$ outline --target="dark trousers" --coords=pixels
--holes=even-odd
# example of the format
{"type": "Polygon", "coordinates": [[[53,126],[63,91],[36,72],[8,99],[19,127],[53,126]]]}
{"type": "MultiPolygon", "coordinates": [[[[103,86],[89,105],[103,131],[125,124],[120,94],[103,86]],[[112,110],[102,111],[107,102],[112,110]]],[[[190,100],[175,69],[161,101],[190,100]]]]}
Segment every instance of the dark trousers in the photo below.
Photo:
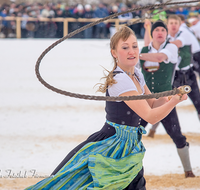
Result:
{"type": "Polygon", "coordinates": [[[142,169],[135,178],[124,190],[146,190],[145,184],[146,186],[146,181],[144,177],[144,170],[142,169]]]}
{"type": "Polygon", "coordinates": [[[193,63],[194,67],[194,71],[195,69],[196,73],[197,71],[200,76],[200,51],[193,54],[193,60],[196,62],[193,63]]]}
{"type": "Polygon", "coordinates": [[[188,69],[190,70],[184,71],[176,71],[174,81],[173,87],[178,87],[184,85],[188,85],[190,86],[192,90],[188,95],[191,100],[193,103],[199,115],[200,113],[200,93],[197,81],[196,76],[193,70],[193,68],[188,69]]]}
{"type": "MultiPolygon", "coordinates": [[[[186,139],[186,137],[182,135],[182,134],[178,118],[176,110],[176,108],[174,108],[161,122],[163,125],[167,133],[171,138],[175,144],[177,148],[183,148],[187,144],[186,139]]],[[[144,128],[148,123],[146,121],[142,120],[141,123],[141,124],[144,128]]]]}

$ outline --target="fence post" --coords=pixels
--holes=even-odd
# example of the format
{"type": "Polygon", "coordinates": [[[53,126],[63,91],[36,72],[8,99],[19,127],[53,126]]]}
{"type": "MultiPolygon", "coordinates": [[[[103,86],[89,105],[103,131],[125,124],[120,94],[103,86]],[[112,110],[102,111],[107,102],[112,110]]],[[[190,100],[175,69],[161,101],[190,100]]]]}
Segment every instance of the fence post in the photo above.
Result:
{"type": "Polygon", "coordinates": [[[64,20],[64,30],[63,33],[65,37],[68,33],[68,19],[66,17],[64,20]]]}
{"type": "Polygon", "coordinates": [[[116,32],[118,30],[119,26],[119,19],[117,19],[115,20],[115,24],[116,32]]]}
{"type": "Polygon", "coordinates": [[[16,31],[16,36],[17,38],[21,38],[21,19],[22,18],[18,17],[16,19],[16,26],[17,24],[16,31]]]}

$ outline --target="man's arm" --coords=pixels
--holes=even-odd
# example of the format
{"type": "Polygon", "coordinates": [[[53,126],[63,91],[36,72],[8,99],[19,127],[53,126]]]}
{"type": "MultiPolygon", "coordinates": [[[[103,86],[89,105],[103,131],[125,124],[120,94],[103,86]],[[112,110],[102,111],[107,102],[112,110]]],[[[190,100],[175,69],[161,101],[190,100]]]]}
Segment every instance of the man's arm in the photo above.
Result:
{"type": "Polygon", "coordinates": [[[168,56],[166,54],[162,53],[141,53],[139,57],[140,60],[143,60],[153,62],[159,62],[159,63],[164,61],[168,59],[168,56]]]}
{"type": "Polygon", "coordinates": [[[145,30],[144,39],[144,46],[148,46],[149,44],[152,40],[151,33],[150,35],[151,26],[151,22],[149,20],[145,20],[144,26],[145,30]]]}
{"type": "Polygon", "coordinates": [[[181,48],[183,45],[181,40],[176,40],[169,43],[175,44],[178,48],[181,48]]]}

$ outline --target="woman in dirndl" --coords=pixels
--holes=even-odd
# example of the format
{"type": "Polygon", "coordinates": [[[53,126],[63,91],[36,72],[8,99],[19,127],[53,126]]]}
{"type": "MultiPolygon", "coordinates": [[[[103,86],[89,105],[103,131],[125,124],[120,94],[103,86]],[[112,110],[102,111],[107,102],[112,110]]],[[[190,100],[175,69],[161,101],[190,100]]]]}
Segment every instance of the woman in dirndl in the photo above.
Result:
{"type": "MultiPolygon", "coordinates": [[[[145,186],[146,182],[144,177],[143,168],[143,160],[145,149],[141,141],[142,135],[146,133],[145,129],[140,124],[141,118],[150,123],[154,124],[166,117],[175,106],[180,102],[187,99],[187,95],[180,96],[176,95],[169,100],[165,97],[157,99],[121,101],[107,101],[105,109],[106,113],[106,122],[102,129],[88,137],[88,139],[80,144],[68,154],[52,173],[50,177],[44,179],[36,184],[25,189],[28,190],[113,190],[146,190],[145,186]]],[[[136,95],[151,94],[145,83],[144,78],[139,69],[135,67],[139,59],[139,50],[137,40],[135,34],[129,27],[123,26],[112,36],[110,43],[111,54],[114,60],[114,65],[113,70],[109,72],[105,79],[105,84],[99,85],[99,91],[106,93],[106,96],[131,96],[136,95]]]]}

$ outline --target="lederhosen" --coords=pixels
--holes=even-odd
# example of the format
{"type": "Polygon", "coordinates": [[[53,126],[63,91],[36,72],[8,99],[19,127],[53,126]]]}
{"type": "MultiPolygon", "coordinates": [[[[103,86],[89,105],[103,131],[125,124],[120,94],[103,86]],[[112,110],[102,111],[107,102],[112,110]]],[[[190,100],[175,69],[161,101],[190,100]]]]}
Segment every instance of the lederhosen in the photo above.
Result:
{"type": "MultiPolygon", "coordinates": [[[[200,93],[196,78],[196,76],[194,72],[193,67],[190,67],[192,60],[191,46],[188,46],[188,45],[181,48],[179,48],[179,56],[181,57],[181,61],[179,65],[178,66],[179,70],[176,70],[175,75],[173,86],[173,87],[177,87],[185,85],[189,85],[190,86],[192,90],[188,95],[192,101],[199,115],[200,113],[200,93]],[[185,67],[186,67],[189,66],[189,69],[185,70],[182,69],[185,67]]],[[[180,31],[179,34],[178,33],[177,38],[181,33],[180,31]]]]}
{"type": "MultiPolygon", "coordinates": [[[[157,70],[150,72],[149,68],[145,68],[145,61],[141,60],[140,61],[140,62],[145,81],[149,89],[152,93],[156,93],[170,90],[172,89],[173,75],[175,67],[175,64],[169,63],[167,64],[163,62],[159,63],[159,67],[157,70]]],[[[182,135],[182,134],[178,118],[176,110],[176,108],[174,108],[161,122],[169,136],[170,136],[176,145],[177,148],[182,148],[187,144],[186,139],[186,137],[182,135]]],[[[141,52],[142,53],[147,53],[150,51],[148,47],[144,47],[141,52]]],[[[142,120],[141,125],[145,127],[148,123],[146,121],[142,120]]],[[[167,47],[166,46],[169,42],[167,41],[163,48],[167,47]]]]}
{"type": "MultiPolygon", "coordinates": [[[[141,140],[142,134],[146,132],[140,124],[141,118],[131,109],[123,101],[119,102],[113,102],[107,101],[105,109],[106,111],[106,118],[107,122],[106,122],[101,130],[95,133],[88,137],[88,139],[80,144],[69,153],[53,172],[50,176],[58,176],[62,174],[62,172],[68,163],[72,162],[78,156],[81,160],[82,154],[81,150],[92,145],[90,144],[100,143],[107,140],[111,139],[118,133],[120,126],[123,126],[121,133],[120,131],[121,140],[119,139],[120,144],[126,136],[131,139],[127,141],[139,142],[141,140]],[[132,134],[127,131],[132,131],[132,134]],[[126,128],[125,132],[122,131],[126,128]]],[[[144,178],[144,174],[142,164],[140,169],[136,171],[136,175],[134,179],[128,183],[129,185],[121,189],[128,190],[146,190],[145,186],[146,182],[144,178]]],[[[138,150],[140,150],[139,154],[144,154],[145,150],[142,143],[137,145],[133,155],[136,156],[138,150]]],[[[117,148],[116,151],[111,149],[107,154],[114,151],[115,154],[128,154],[129,150],[126,150],[127,145],[120,145],[124,150],[123,152],[119,153],[118,152],[117,148]]],[[[129,156],[130,164],[138,160],[129,156]]],[[[126,167],[133,167],[127,162],[125,162],[126,167]]],[[[105,96],[109,96],[108,89],[105,96]]],[[[142,163],[142,161],[139,157],[138,161],[142,163]]],[[[101,149],[101,145],[96,148],[101,149]]],[[[140,164],[136,164],[136,168],[140,164]]],[[[104,172],[103,168],[100,172],[104,172]]],[[[34,188],[37,189],[37,186],[34,186],[34,188]]],[[[118,175],[114,175],[116,178],[118,175]]],[[[49,181],[46,182],[48,185],[49,181]]],[[[118,158],[117,164],[119,160],[118,158]]]]}

